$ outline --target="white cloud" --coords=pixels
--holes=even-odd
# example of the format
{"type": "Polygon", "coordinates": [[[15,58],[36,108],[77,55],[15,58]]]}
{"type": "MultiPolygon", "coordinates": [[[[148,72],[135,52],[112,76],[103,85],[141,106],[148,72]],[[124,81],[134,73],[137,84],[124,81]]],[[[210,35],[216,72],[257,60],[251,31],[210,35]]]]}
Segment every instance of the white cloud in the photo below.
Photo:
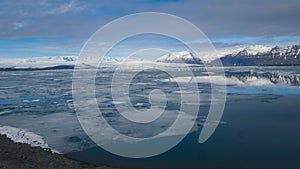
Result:
{"type": "Polygon", "coordinates": [[[18,30],[26,26],[28,24],[26,22],[22,21],[20,22],[14,22],[13,25],[13,30],[18,30]]]}
{"type": "Polygon", "coordinates": [[[49,10],[44,13],[49,14],[62,14],[70,12],[80,11],[84,9],[86,7],[83,5],[79,6],[76,2],[77,1],[72,0],[67,3],[59,5],[59,6],[49,10]]]}

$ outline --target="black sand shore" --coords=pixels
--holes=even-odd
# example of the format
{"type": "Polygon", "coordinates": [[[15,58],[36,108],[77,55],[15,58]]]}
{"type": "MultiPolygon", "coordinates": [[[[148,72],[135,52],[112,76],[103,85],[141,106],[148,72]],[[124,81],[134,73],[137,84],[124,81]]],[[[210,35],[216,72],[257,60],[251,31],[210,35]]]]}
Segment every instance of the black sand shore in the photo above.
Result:
{"type": "Polygon", "coordinates": [[[30,145],[26,144],[15,143],[11,140],[5,136],[0,135],[0,169],[70,169],[83,169],[81,168],[88,169],[113,169],[109,167],[98,167],[82,162],[70,159],[65,157],[64,155],[52,153],[39,147],[31,147],[30,145]]]}

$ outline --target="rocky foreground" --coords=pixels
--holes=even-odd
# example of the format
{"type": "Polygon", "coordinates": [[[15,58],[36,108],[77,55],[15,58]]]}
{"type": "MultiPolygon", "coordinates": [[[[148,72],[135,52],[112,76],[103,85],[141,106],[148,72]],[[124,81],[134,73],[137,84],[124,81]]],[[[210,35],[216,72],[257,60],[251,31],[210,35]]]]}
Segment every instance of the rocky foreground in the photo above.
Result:
{"type": "Polygon", "coordinates": [[[56,154],[46,150],[39,147],[32,147],[27,144],[15,143],[5,136],[0,135],[0,169],[70,169],[83,169],[81,168],[88,169],[113,169],[108,167],[97,167],[83,162],[77,161],[67,158],[63,155],[59,154],[56,154]]]}

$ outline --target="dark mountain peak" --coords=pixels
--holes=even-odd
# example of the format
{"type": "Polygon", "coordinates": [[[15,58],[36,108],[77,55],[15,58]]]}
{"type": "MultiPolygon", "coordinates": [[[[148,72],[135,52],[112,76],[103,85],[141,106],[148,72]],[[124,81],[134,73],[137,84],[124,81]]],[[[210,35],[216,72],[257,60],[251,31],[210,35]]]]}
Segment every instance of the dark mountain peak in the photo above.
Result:
{"type": "Polygon", "coordinates": [[[300,50],[300,45],[294,45],[290,48],[293,50],[300,50]]]}
{"type": "Polygon", "coordinates": [[[271,51],[271,52],[274,51],[279,51],[280,49],[280,47],[278,46],[276,46],[272,48],[271,51]]]}

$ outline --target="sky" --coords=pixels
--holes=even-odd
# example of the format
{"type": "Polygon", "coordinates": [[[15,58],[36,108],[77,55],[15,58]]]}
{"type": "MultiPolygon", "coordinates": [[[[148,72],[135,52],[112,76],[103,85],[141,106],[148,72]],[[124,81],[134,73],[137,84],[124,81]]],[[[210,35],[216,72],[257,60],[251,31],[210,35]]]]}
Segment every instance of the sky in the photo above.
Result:
{"type": "MultiPolygon", "coordinates": [[[[87,40],[93,33],[106,24],[120,17],[140,12],[160,12],[172,14],[183,18],[189,21],[202,30],[217,47],[231,46],[243,44],[248,45],[278,45],[291,44],[300,42],[300,24],[299,20],[300,12],[300,4],[299,0],[138,0],[96,0],[92,1],[84,0],[42,0],[38,1],[32,0],[2,0],[0,3],[0,58],[30,57],[62,55],[78,55],[81,49],[87,40]]],[[[140,41],[146,40],[140,37],[140,41]]]]}

